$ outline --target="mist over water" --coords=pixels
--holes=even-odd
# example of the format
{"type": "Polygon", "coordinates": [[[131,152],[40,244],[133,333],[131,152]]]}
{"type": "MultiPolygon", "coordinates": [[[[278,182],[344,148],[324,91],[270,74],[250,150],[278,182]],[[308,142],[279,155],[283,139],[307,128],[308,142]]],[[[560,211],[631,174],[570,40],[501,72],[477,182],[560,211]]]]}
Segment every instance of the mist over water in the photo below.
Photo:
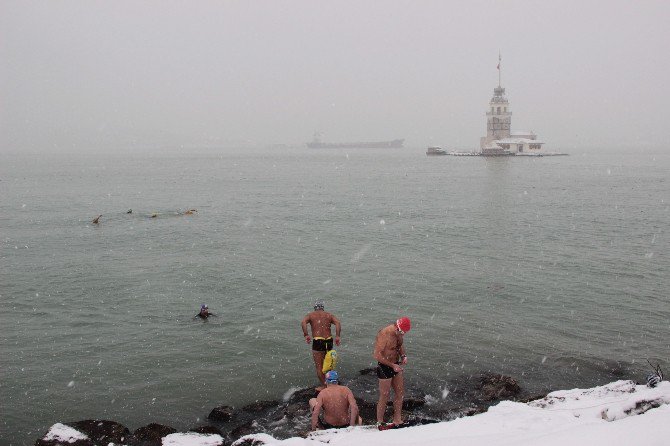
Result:
{"type": "Polygon", "coordinates": [[[2,229],[0,283],[2,365],[0,443],[31,442],[55,422],[94,418],[114,419],[133,429],[153,421],[184,429],[199,423],[217,404],[243,405],[258,399],[280,399],[289,388],[315,385],[311,353],[301,336],[300,320],[318,298],[343,321],[340,371],[346,379],[372,364],[372,345],[376,331],[402,314],[412,317],[413,329],[405,338],[410,362],[406,370],[409,389],[442,399],[442,389],[467,375],[489,370],[513,375],[525,389],[544,390],[601,384],[619,375],[642,380],[648,358],[666,364],[670,353],[668,291],[670,287],[668,153],[631,151],[612,152],[586,151],[558,158],[494,158],[426,157],[422,149],[321,151],[296,148],[276,152],[266,149],[209,154],[97,155],[0,155],[0,225],[2,229]],[[203,302],[218,316],[205,323],[192,319],[203,302]],[[195,215],[179,214],[194,207],[195,215]],[[90,224],[101,213],[100,225],[90,224]]]}

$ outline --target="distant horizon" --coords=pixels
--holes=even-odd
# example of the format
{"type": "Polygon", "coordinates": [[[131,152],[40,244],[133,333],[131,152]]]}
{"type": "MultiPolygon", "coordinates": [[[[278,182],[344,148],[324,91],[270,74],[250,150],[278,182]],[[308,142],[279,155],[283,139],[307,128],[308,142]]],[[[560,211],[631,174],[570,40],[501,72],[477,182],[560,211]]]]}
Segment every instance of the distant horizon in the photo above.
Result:
{"type": "Polygon", "coordinates": [[[61,2],[13,1],[4,2],[0,19],[0,97],[0,152],[23,150],[115,150],[119,147],[245,143],[250,145],[303,144],[319,130],[327,141],[371,141],[404,138],[407,146],[439,146],[476,149],[486,132],[487,106],[499,77],[509,99],[513,128],[534,131],[550,150],[577,147],[665,147],[666,109],[670,88],[667,78],[670,31],[665,22],[670,15],[669,2],[609,2],[606,8],[596,2],[567,1],[545,5],[529,0],[453,2],[355,2],[347,0],[332,4],[299,0],[285,4],[270,1],[174,3],[149,0],[140,3],[67,0],[61,2]]]}

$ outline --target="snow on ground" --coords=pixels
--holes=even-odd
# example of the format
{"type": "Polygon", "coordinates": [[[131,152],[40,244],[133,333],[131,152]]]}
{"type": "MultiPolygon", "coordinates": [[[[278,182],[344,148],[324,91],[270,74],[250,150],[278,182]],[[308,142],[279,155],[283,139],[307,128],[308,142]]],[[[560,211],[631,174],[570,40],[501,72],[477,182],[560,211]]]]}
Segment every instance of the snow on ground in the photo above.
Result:
{"type": "MultiPolygon", "coordinates": [[[[269,446],[321,446],[328,445],[379,446],[441,446],[446,444],[461,446],[581,446],[626,446],[636,444],[648,446],[670,445],[670,382],[662,382],[655,388],[635,384],[631,381],[618,381],[600,387],[552,392],[545,398],[528,403],[502,402],[482,414],[457,419],[452,421],[380,432],[373,426],[313,432],[306,438],[275,439],[267,434],[256,434],[243,437],[234,444],[240,444],[248,438],[269,446]]],[[[210,446],[222,444],[222,436],[190,433],[178,433],[163,437],[163,446],[210,446]]],[[[61,424],[54,424],[44,439],[56,439],[66,442],[87,438],[84,434],[61,424]]]]}
{"type": "Polygon", "coordinates": [[[184,433],[173,433],[162,438],[162,446],[217,446],[222,445],[223,439],[220,435],[212,434],[184,433]]]}

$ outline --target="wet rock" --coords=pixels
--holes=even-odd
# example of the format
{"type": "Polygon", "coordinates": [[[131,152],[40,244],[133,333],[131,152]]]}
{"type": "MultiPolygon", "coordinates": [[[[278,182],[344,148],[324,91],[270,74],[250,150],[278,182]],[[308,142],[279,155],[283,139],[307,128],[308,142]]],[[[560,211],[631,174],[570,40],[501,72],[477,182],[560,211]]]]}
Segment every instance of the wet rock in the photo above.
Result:
{"type": "Polygon", "coordinates": [[[243,439],[245,440],[235,442],[232,446],[262,446],[267,444],[264,441],[256,439],[243,439]]]}
{"type": "Polygon", "coordinates": [[[425,399],[424,398],[416,397],[407,397],[403,399],[403,404],[402,406],[403,410],[412,411],[418,408],[423,407],[426,403],[425,399]]]}
{"type": "Polygon", "coordinates": [[[317,396],[316,388],[314,387],[307,388],[298,390],[292,394],[288,401],[289,404],[299,402],[308,403],[309,399],[313,398],[317,396]]]}
{"type": "Polygon", "coordinates": [[[223,422],[227,422],[231,420],[234,414],[234,408],[230,406],[223,405],[213,408],[208,416],[208,419],[215,421],[223,422]]]}
{"type": "Polygon", "coordinates": [[[359,409],[359,414],[363,420],[363,424],[371,424],[376,422],[376,403],[366,401],[361,398],[356,397],[356,401],[359,409]]]}
{"type": "Polygon", "coordinates": [[[508,399],[517,395],[521,392],[521,388],[516,380],[508,376],[497,374],[490,374],[488,373],[481,376],[477,388],[480,391],[482,400],[487,401],[494,401],[508,399]]]}
{"type": "Polygon", "coordinates": [[[231,431],[229,435],[230,435],[231,439],[236,440],[241,437],[255,433],[254,430],[258,426],[254,419],[250,421],[239,426],[235,428],[231,431]]]}
{"type": "Polygon", "coordinates": [[[108,445],[110,443],[116,443],[125,444],[131,435],[129,429],[122,425],[116,422],[107,420],[84,420],[66,424],[85,434],[96,444],[108,445]]]}
{"type": "Polygon", "coordinates": [[[65,445],[70,446],[96,446],[91,440],[77,440],[73,442],[65,442],[57,440],[48,440],[40,439],[35,442],[35,446],[61,446],[65,445]]]}
{"type": "Polygon", "coordinates": [[[471,407],[463,409],[461,409],[461,413],[465,416],[472,416],[483,413],[487,411],[487,407],[477,406],[475,407],[471,407]]]}
{"type": "Polygon", "coordinates": [[[290,404],[285,407],[283,411],[284,415],[291,419],[301,416],[306,416],[309,412],[309,406],[307,402],[299,402],[297,403],[290,404]]]}
{"type": "Polygon", "coordinates": [[[515,398],[514,401],[522,403],[527,403],[532,401],[539,400],[544,398],[549,394],[547,393],[542,393],[540,394],[535,394],[529,395],[519,398],[515,398]]]}
{"type": "Polygon", "coordinates": [[[376,368],[374,367],[369,367],[371,368],[366,368],[359,371],[359,374],[362,375],[366,376],[367,375],[372,375],[376,376],[376,368]]]}
{"type": "Polygon", "coordinates": [[[214,426],[208,425],[203,425],[190,429],[189,432],[193,432],[203,434],[215,434],[224,437],[224,435],[221,430],[214,426]]]}
{"type": "Polygon", "coordinates": [[[251,404],[245,406],[241,409],[246,412],[259,412],[270,408],[279,406],[281,403],[275,400],[270,401],[257,401],[251,404]]]}
{"type": "Polygon", "coordinates": [[[136,441],[141,442],[141,444],[148,446],[154,446],[152,445],[161,446],[162,438],[170,434],[177,432],[177,430],[169,426],[153,423],[149,423],[151,424],[141,427],[134,431],[133,435],[136,441]]]}

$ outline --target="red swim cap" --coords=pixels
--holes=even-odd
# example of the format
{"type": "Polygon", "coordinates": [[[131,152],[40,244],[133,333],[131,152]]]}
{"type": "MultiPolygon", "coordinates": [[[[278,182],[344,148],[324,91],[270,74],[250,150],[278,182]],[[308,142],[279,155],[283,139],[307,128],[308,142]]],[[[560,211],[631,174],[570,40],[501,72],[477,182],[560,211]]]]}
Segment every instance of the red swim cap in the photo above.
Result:
{"type": "Polygon", "coordinates": [[[402,317],[396,321],[396,327],[403,332],[407,332],[410,331],[411,327],[411,322],[409,318],[407,317],[402,317]]]}

